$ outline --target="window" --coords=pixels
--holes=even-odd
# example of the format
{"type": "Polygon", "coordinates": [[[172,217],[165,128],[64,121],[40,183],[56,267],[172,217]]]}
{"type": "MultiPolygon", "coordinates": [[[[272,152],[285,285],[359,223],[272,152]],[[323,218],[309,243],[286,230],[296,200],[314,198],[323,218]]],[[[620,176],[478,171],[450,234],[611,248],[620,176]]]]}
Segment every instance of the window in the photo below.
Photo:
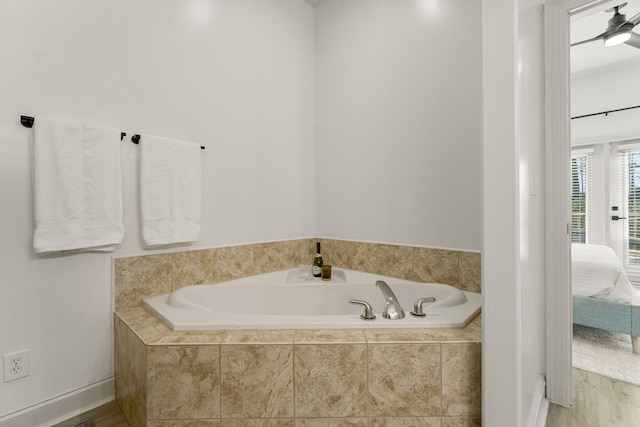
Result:
{"type": "MultiPolygon", "coordinates": [[[[588,243],[590,239],[590,209],[592,194],[591,188],[592,160],[592,153],[578,152],[573,152],[571,162],[571,180],[572,184],[571,191],[571,243],[588,243]]],[[[637,170],[640,174],[640,169],[637,170]]]]}
{"type": "Polygon", "coordinates": [[[622,187],[623,189],[624,217],[626,217],[624,232],[624,250],[625,264],[629,266],[640,266],[640,148],[621,152],[622,187]]]}

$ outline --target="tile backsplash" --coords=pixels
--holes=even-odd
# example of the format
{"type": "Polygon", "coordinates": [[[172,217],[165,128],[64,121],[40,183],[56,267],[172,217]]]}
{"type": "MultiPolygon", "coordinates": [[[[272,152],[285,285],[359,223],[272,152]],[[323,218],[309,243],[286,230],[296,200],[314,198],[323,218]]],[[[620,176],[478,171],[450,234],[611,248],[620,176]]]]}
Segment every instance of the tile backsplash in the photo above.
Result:
{"type": "Polygon", "coordinates": [[[423,282],[431,282],[448,284],[464,290],[481,292],[481,257],[480,253],[405,246],[318,238],[262,243],[207,249],[200,249],[162,254],[115,258],[113,263],[116,294],[116,311],[124,308],[138,306],[142,297],[167,293],[184,286],[197,284],[214,283],[290,268],[303,264],[311,264],[315,250],[315,241],[321,242],[324,262],[334,266],[423,282]]]}

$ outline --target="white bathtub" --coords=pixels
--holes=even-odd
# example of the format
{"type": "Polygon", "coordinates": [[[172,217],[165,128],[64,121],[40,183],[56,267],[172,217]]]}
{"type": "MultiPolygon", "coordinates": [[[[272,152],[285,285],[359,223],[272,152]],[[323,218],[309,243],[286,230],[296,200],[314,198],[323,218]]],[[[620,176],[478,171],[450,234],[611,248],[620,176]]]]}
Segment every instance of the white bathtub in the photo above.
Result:
{"type": "Polygon", "coordinates": [[[462,328],[481,310],[481,294],[460,290],[449,285],[417,282],[351,270],[333,268],[332,281],[321,281],[318,277],[311,280],[300,278],[297,269],[273,272],[215,284],[187,286],[168,294],[143,298],[143,306],[156,315],[174,330],[284,329],[347,329],[376,328],[462,328]],[[378,280],[384,280],[393,290],[405,312],[405,319],[392,320],[383,318],[385,301],[380,290],[374,283],[378,280]],[[435,296],[436,302],[423,305],[426,317],[418,318],[411,315],[416,299],[435,296]],[[364,320],[359,317],[364,311],[363,306],[351,304],[350,299],[364,300],[372,304],[376,320],[364,320]]]}

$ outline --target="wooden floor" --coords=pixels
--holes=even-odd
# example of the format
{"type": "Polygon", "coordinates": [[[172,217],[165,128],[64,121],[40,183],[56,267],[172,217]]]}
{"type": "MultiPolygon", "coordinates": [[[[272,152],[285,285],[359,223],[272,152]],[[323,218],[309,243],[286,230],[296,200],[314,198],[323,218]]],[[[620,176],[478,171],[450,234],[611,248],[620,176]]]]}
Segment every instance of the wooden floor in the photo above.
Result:
{"type": "Polygon", "coordinates": [[[551,427],[636,427],[640,425],[640,387],[574,368],[573,373],[573,400],[570,409],[554,404],[550,405],[546,426],[551,427]]]}
{"type": "Polygon", "coordinates": [[[116,402],[113,401],[85,413],[53,426],[51,427],[74,427],[84,422],[89,420],[93,422],[94,427],[125,427],[129,426],[125,419],[116,402]]]}

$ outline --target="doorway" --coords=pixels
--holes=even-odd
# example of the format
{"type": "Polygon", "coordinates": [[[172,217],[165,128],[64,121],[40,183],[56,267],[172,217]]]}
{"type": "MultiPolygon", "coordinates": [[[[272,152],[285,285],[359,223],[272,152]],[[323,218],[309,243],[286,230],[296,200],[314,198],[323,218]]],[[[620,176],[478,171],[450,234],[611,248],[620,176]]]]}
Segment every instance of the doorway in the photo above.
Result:
{"type": "Polygon", "coordinates": [[[615,3],[610,1],[576,0],[556,0],[545,3],[545,38],[546,122],[547,126],[546,145],[547,187],[546,211],[547,219],[546,250],[547,262],[545,302],[547,323],[545,328],[546,338],[547,399],[553,403],[568,407],[571,402],[572,373],[572,363],[573,313],[571,287],[571,209],[569,201],[571,197],[569,164],[571,160],[570,89],[570,47],[569,33],[570,17],[593,8],[604,9],[615,3]],[[567,183],[560,186],[556,183],[567,183]]]}

